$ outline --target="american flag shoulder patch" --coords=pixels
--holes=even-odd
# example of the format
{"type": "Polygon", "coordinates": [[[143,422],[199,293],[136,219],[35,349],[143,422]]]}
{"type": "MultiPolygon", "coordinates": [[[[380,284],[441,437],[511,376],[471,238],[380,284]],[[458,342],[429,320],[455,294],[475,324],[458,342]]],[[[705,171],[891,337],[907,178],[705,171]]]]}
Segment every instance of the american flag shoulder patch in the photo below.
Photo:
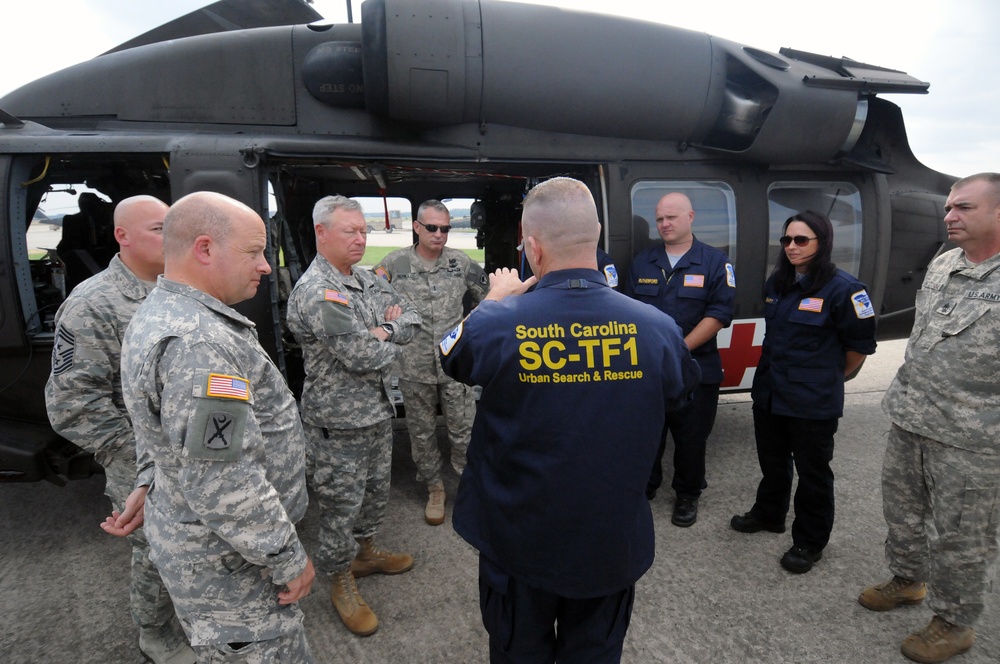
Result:
{"type": "Polygon", "coordinates": [[[333,302],[342,305],[347,306],[349,303],[347,294],[331,289],[326,289],[324,295],[325,301],[333,302]]]}
{"type": "Polygon", "coordinates": [[[374,269],[375,275],[384,279],[388,281],[390,277],[388,272],[384,266],[379,266],[374,269]]]}
{"type": "Polygon", "coordinates": [[[801,299],[798,309],[804,311],[821,312],[823,307],[824,302],[824,298],[818,298],[809,297],[801,299]]]}
{"type": "Polygon", "coordinates": [[[704,275],[688,274],[684,276],[683,286],[690,287],[702,288],[704,287],[705,277],[704,275]]]}
{"type": "Polygon", "coordinates": [[[208,377],[206,392],[206,397],[211,397],[235,399],[249,401],[249,382],[243,378],[222,374],[210,373],[208,377]]]}

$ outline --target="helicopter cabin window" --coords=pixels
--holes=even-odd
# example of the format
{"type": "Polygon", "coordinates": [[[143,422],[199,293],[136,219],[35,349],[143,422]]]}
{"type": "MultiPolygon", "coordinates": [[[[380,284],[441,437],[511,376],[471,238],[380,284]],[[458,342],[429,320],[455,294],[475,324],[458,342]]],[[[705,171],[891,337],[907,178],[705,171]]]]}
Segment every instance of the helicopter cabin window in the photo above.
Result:
{"type": "Polygon", "coordinates": [[[840,268],[856,276],[859,272],[861,251],[862,223],[861,194],[854,185],[844,182],[779,182],[771,185],[768,190],[769,218],[768,267],[773,266],[781,250],[779,242],[784,222],[796,213],[809,209],[826,215],[831,221],[834,231],[833,262],[840,268]]]}
{"type": "Polygon", "coordinates": [[[664,195],[674,192],[683,193],[690,199],[695,216],[692,228],[695,236],[698,240],[725,252],[734,266],[738,265],[735,254],[737,231],[735,193],[729,185],[720,181],[679,181],[645,181],[634,184],[631,193],[633,236],[632,256],[651,245],[662,242],[656,227],[656,205],[664,195]]]}
{"type": "Polygon", "coordinates": [[[105,269],[119,249],[114,236],[113,212],[116,202],[133,195],[145,194],[169,201],[169,185],[165,158],[159,155],[119,155],[89,156],[67,155],[63,156],[25,157],[14,161],[14,188],[12,192],[11,229],[17,280],[25,329],[29,336],[43,338],[54,331],[54,318],[59,306],[78,283],[105,269]]]}

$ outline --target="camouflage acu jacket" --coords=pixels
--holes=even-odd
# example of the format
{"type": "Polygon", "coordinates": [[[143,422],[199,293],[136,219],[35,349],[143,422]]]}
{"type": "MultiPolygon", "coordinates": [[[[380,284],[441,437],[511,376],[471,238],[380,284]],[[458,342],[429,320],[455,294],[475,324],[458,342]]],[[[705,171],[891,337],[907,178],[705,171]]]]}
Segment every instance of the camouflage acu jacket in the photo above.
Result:
{"type": "Polygon", "coordinates": [[[154,285],[137,278],[116,255],[105,270],[81,283],[75,288],[57,312],[51,374],[45,388],[46,405],[50,422],[57,433],[95,454],[98,462],[105,466],[111,458],[125,457],[135,461],[135,444],[132,428],[122,395],[120,368],[121,342],[130,320],[154,285]]]}
{"type": "Polygon", "coordinates": [[[401,350],[399,344],[410,342],[421,319],[413,306],[401,298],[387,281],[376,277],[368,270],[355,267],[351,277],[343,274],[318,254],[313,262],[294,287],[288,302],[287,324],[302,347],[306,374],[301,402],[303,421],[317,426],[338,429],[351,429],[365,427],[392,417],[394,412],[391,394],[391,366],[401,350]],[[403,306],[403,316],[387,324],[393,329],[390,341],[381,341],[368,330],[385,324],[385,310],[394,303],[403,306]]]}
{"type": "Polygon", "coordinates": [[[305,441],[295,402],[282,375],[259,344],[253,322],[202,291],[161,277],[157,287],[135,314],[124,338],[122,357],[123,395],[135,428],[139,463],[155,468],[153,484],[146,498],[144,526],[154,560],[179,612],[192,626],[192,645],[276,638],[301,624],[301,613],[296,606],[279,606],[276,593],[305,569],[307,557],[293,526],[306,511],[305,441]]]}
{"type": "Polygon", "coordinates": [[[474,306],[481,302],[488,292],[488,279],[482,268],[462,251],[445,247],[440,257],[432,265],[418,257],[414,246],[391,252],[374,270],[375,274],[388,279],[398,293],[410,301],[420,314],[421,324],[412,342],[404,347],[398,360],[396,370],[399,377],[411,381],[432,384],[452,380],[441,370],[438,346],[440,340],[463,319],[463,297],[468,293],[474,306]]]}
{"type": "Polygon", "coordinates": [[[904,363],[884,396],[883,408],[892,421],[905,430],[963,449],[984,454],[1000,454],[1000,356],[996,353],[1000,331],[1000,254],[975,265],[968,263],[962,249],[953,249],[932,261],[916,299],[916,318],[906,349],[904,363]]]}

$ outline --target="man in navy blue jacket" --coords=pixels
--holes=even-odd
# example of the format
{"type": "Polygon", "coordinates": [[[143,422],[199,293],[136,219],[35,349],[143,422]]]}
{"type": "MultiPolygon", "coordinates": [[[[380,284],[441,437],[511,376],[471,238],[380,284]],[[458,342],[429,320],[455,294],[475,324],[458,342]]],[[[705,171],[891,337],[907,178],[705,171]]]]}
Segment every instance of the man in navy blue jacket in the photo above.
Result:
{"type": "Polygon", "coordinates": [[[515,271],[503,268],[491,275],[490,295],[440,343],[443,370],[461,382],[483,386],[465,469],[459,487],[453,519],[455,530],[480,552],[481,610],[490,641],[491,662],[619,662],[634,597],[634,584],[652,564],[654,553],[653,524],[644,489],[659,442],[664,412],[684,406],[701,375],[675,323],[666,315],[613,291],[597,268],[595,256],[599,225],[594,198],[582,182],[558,177],[535,187],[525,199],[522,220],[527,256],[535,276],[522,282],[515,271]]]}
{"type": "Polygon", "coordinates": [[[673,318],[681,328],[686,343],[702,372],[702,378],[690,404],[684,410],[666,415],[660,446],[647,484],[647,497],[652,500],[662,482],[662,461],[668,433],[672,434],[674,442],[672,489],[677,493],[671,522],[678,527],[688,527],[696,523],[699,496],[706,487],[706,445],[715,420],[723,371],[716,335],[732,322],[735,291],[735,272],[725,253],[696,239],[691,228],[695,217],[690,199],[684,193],[672,192],[662,197],[655,208],[657,229],[664,242],[639,252],[630,264],[624,290],[625,294],[656,307],[673,318]]]}

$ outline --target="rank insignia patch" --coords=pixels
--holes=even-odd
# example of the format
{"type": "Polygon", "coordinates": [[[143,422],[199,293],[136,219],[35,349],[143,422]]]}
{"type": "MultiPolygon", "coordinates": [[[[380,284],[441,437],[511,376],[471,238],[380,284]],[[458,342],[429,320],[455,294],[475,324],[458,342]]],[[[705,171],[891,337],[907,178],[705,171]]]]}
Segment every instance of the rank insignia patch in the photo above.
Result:
{"type": "Polygon", "coordinates": [[[75,347],[75,338],[72,332],[60,324],[57,331],[52,353],[52,374],[58,376],[72,368],[73,364],[75,347]]]}

